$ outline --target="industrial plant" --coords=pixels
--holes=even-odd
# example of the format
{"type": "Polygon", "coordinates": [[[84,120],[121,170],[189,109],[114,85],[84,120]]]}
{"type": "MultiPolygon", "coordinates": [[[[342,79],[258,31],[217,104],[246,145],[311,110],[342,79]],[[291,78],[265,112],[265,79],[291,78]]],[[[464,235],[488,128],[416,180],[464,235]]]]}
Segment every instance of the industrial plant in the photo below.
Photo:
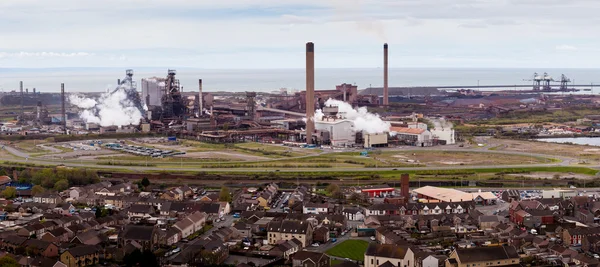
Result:
{"type": "Polygon", "coordinates": [[[454,143],[456,138],[453,128],[453,123],[494,117],[503,114],[535,111],[573,104],[579,105],[594,104],[595,98],[591,95],[570,95],[567,102],[564,93],[592,90],[582,85],[571,85],[571,79],[564,75],[556,80],[547,73],[540,75],[536,73],[529,79],[523,79],[531,85],[441,86],[431,87],[390,87],[388,80],[388,44],[383,44],[383,88],[369,87],[361,90],[356,84],[342,83],[330,89],[315,89],[315,44],[308,42],[305,47],[306,65],[306,87],[304,91],[269,93],[251,92],[239,93],[203,91],[203,79],[198,79],[197,89],[184,91],[175,69],[168,69],[163,77],[147,77],[141,79],[141,91],[137,87],[133,69],[126,70],[124,79],[118,79],[116,88],[100,94],[83,94],[70,91],[61,83],[61,94],[42,93],[33,89],[32,94],[20,84],[20,92],[4,93],[0,101],[4,105],[19,105],[18,112],[4,113],[4,117],[14,117],[16,121],[3,124],[4,134],[63,134],[154,133],[207,142],[226,143],[249,141],[280,143],[297,146],[376,147],[400,145],[429,146],[454,143]],[[504,90],[484,91],[490,88],[511,88],[504,90]]]}

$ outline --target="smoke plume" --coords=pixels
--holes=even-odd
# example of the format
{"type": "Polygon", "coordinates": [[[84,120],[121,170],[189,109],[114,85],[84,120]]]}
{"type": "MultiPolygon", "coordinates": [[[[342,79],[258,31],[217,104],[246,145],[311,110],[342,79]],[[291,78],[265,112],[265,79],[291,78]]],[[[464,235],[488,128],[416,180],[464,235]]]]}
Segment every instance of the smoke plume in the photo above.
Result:
{"type": "Polygon", "coordinates": [[[135,99],[130,99],[130,92],[135,90],[130,83],[124,83],[111,92],[104,93],[96,100],[75,95],[69,95],[69,102],[82,110],[79,117],[87,123],[96,123],[102,126],[113,126],[138,125],[142,116],[142,112],[136,105],[135,99]]]}
{"type": "MultiPolygon", "coordinates": [[[[391,126],[389,122],[384,122],[378,114],[369,113],[366,107],[362,107],[355,109],[349,104],[345,102],[333,99],[329,99],[325,102],[325,106],[338,106],[338,114],[344,118],[350,120],[354,123],[354,131],[362,131],[371,134],[387,132],[390,132],[390,128],[391,126]]],[[[318,109],[315,113],[314,121],[319,121],[323,120],[324,115],[321,109],[318,109]]]]}

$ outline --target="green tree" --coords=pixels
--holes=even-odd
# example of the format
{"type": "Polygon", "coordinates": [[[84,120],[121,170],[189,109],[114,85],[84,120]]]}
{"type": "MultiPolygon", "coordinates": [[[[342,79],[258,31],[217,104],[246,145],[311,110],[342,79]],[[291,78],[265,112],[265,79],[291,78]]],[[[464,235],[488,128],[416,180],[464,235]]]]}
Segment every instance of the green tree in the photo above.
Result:
{"type": "Polygon", "coordinates": [[[11,199],[15,197],[16,197],[16,195],[17,191],[15,187],[6,187],[1,193],[2,197],[6,198],[7,199],[11,199]]]}
{"type": "Polygon", "coordinates": [[[141,182],[141,185],[145,187],[149,186],[151,184],[148,178],[146,177],[144,177],[141,182]]]}
{"type": "Polygon", "coordinates": [[[229,202],[231,201],[231,197],[230,192],[228,187],[222,187],[219,195],[219,199],[220,201],[229,202]]]}
{"type": "Polygon", "coordinates": [[[64,179],[57,181],[54,185],[54,189],[58,191],[62,191],[67,189],[68,187],[69,189],[69,182],[65,179],[64,179]]]}
{"type": "Polygon", "coordinates": [[[336,184],[331,184],[327,186],[326,191],[330,194],[334,194],[332,193],[336,192],[340,191],[340,187],[336,184]]]}
{"type": "Polygon", "coordinates": [[[31,192],[33,196],[34,194],[34,196],[42,193],[46,191],[45,190],[42,186],[38,185],[36,185],[32,187],[31,192]]]}
{"type": "Polygon", "coordinates": [[[18,267],[20,266],[16,260],[12,257],[10,255],[6,255],[2,257],[0,257],[0,266],[5,267],[18,267]]]}

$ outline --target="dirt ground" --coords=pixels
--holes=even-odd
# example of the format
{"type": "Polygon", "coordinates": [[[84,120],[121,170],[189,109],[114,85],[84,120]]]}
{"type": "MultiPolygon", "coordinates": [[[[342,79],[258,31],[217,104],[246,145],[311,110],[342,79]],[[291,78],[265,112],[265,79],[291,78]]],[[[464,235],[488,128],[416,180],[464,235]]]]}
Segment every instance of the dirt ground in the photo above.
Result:
{"type": "Polygon", "coordinates": [[[208,152],[193,152],[187,153],[183,155],[174,156],[174,157],[193,158],[199,158],[230,159],[238,161],[252,161],[265,160],[269,160],[270,158],[252,155],[232,152],[206,151],[208,152]]]}
{"type": "MultiPolygon", "coordinates": [[[[557,173],[535,172],[536,173],[522,174],[509,174],[509,176],[520,177],[524,177],[534,179],[553,179],[557,173]]],[[[559,175],[560,179],[568,179],[572,178],[579,179],[593,179],[596,177],[582,174],[568,173],[570,174],[561,173],[557,175],[559,175]]]]}
{"type": "Polygon", "coordinates": [[[100,149],[102,150],[90,151],[80,150],[63,153],[51,154],[39,156],[39,158],[48,159],[73,159],[92,160],[96,158],[94,157],[105,155],[116,154],[120,154],[118,153],[110,150],[104,149],[100,149]]]}
{"type": "Polygon", "coordinates": [[[488,154],[472,152],[440,151],[411,151],[409,152],[398,152],[390,154],[389,158],[402,162],[411,162],[424,164],[428,166],[440,166],[463,165],[500,165],[523,164],[530,164],[543,163],[545,160],[533,157],[514,155],[492,154],[488,154]]]}
{"type": "Polygon", "coordinates": [[[532,141],[525,141],[504,139],[486,138],[485,141],[489,145],[486,147],[495,147],[495,150],[500,151],[515,151],[529,153],[534,153],[560,156],[571,157],[581,160],[583,163],[592,164],[596,164],[600,163],[600,148],[589,146],[566,144],[532,141]]]}

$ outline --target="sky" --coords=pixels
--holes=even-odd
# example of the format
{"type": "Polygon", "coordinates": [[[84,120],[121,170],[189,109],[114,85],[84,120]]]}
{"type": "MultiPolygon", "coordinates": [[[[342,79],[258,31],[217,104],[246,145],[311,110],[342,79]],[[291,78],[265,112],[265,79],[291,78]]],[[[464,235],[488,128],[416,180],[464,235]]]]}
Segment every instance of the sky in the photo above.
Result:
{"type": "Polygon", "coordinates": [[[262,69],[303,68],[305,64],[305,42],[315,42],[315,63],[317,68],[379,68],[382,64],[382,44],[389,43],[389,63],[391,68],[455,67],[520,68],[542,67],[567,68],[600,68],[600,36],[596,34],[600,20],[600,1],[594,0],[218,0],[0,0],[0,68],[118,67],[180,67],[214,69],[262,69]]]}

